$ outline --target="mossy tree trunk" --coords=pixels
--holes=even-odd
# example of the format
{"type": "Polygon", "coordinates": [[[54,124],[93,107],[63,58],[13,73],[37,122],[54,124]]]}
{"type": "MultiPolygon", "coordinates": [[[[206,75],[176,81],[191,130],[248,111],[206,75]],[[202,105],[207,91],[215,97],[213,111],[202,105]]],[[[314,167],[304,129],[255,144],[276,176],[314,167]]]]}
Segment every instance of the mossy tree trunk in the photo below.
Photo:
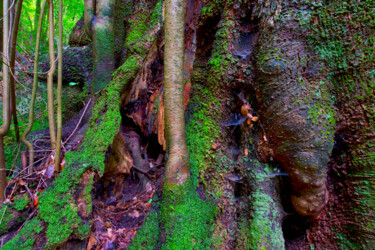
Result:
{"type": "MultiPolygon", "coordinates": [[[[178,1],[166,1],[165,43],[164,66],[162,62],[164,40],[161,30],[161,2],[147,1],[155,10],[145,10],[145,1],[133,1],[127,18],[126,49],[125,63],[117,70],[113,81],[100,92],[83,144],[78,151],[66,153],[67,165],[51,187],[40,196],[40,212],[6,247],[26,245],[27,237],[47,237],[47,246],[61,246],[71,237],[88,238],[90,214],[82,215],[75,200],[78,185],[92,169],[103,174],[106,153],[120,129],[121,119],[131,120],[146,139],[156,134],[160,145],[164,145],[163,115],[165,114],[166,138],[169,149],[174,149],[174,142],[179,141],[175,150],[170,150],[160,212],[153,211],[135,237],[133,247],[176,249],[183,248],[236,248],[247,249],[266,248],[283,249],[285,244],[282,227],[288,216],[297,214],[310,215],[309,236],[303,243],[306,248],[315,243],[316,248],[355,248],[373,246],[373,216],[368,212],[372,209],[373,179],[373,140],[374,122],[373,83],[375,75],[373,68],[372,26],[373,18],[368,15],[375,4],[371,1],[352,1],[350,7],[341,1],[324,2],[320,1],[201,1],[185,1],[186,8],[185,27],[180,26],[174,34],[168,29],[169,5],[178,1]],[[333,144],[336,116],[340,122],[335,134],[349,139],[338,158],[345,161],[352,176],[345,175],[345,170],[339,170],[345,181],[338,183],[326,183],[326,169],[333,144]],[[337,220],[337,201],[330,199],[327,207],[323,208],[327,201],[327,187],[345,185],[348,179],[352,189],[336,188],[348,195],[353,192],[345,214],[337,220]],[[186,112],[186,134],[190,160],[187,156],[184,138],[184,115],[182,97],[185,81],[191,83],[192,93],[186,112]],[[314,224],[325,225],[322,232],[332,231],[333,244],[327,244],[316,237],[312,239],[314,224]],[[258,123],[243,116],[241,108],[251,105],[248,115],[259,117],[258,123]],[[168,42],[171,35],[180,40],[177,52],[168,42]],[[341,36],[337,36],[338,26],[357,32],[355,37],[344,29],[341,36]],[[280,185],[280,175],[288,175],[284,178],[293,192],[280,185]],[[181,46],[182,28],[185,28],[185,59],[181,46]],[[186,80],[181,75],[183,61],[185,68],[186,80]],[[165,67],[165,79],[157,73],[165,67]],[[40,236],[44,228],[47,236],[40,236]]],[[[180,15],[173,25],[181,22],[182,11],[173,13],[180,15]]],[[[87,12],[98,13],[95,9],[86,8],[87,12]]],[[[335,147],[341,147],[337,139],[335,147]]],[[[180,11],[183,6],[175,6],[180,11]]]]}
{"type": "Polygon", "coordinates": [[[111,79],[111,76],[115,69],[114,56],[114,36],[113,16],[115,1],[113,0],[89,0],[85,2],[85,11],[84,18],[85,28],[92,37],[94,54],[94,64],[93,87],[93,93],[96,93],[104,88],[111,79]]]}

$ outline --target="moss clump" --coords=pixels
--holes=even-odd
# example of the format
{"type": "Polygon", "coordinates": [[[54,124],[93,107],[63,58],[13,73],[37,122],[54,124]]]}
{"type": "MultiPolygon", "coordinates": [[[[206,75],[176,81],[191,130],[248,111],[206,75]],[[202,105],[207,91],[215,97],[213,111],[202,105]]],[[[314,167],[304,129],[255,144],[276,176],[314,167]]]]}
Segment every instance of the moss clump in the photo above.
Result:
{"type": "Polygon", "coordinates": [[[166,241],[162,248],[163,249],[178,249],[182,246],[188,249],[209,249],[212,243],[211,237],[214,227],[215,217],[217,210],[213,203],[210,200],[202,201],[199,197],[190,181],[182,185],[165,184],[163,192],[163,200],[161,213],[161,217],[166,233],[166,241]]]}
{"type": "Polygon", "coordinates": [[[217,103],[212,93],[209,89],[202,86],[194,86],[195,88],[194,92],[199,93],[198,95],[194,95],[191,101],[195,106],[192,111],[192,115],[189,120],[186,127],[186,136],[190,157],[190,166],[193,184],[194,186],[198,186],[198,176],[203,177],[203,175],[207,169],[212,164],[214,155],[212,152],[212,146],[218,138],[220,134],[219,128],[214,118],[216,115],[211,113],[217,103]]]}
{"type": "Polygon", "coordinates": [[[27,195],[25,194],[21,195],[20,196],[15,198],[14,203],[14,208],[19,211],[20,211],[24,210],[29,203],[30,202],[27,195]]]}
{"type": "Polygon", "coordinates": [[[155,249],[159,242],[161,230],[160,225],[160,212],[157,210],[160,210],[160,204],[156,195],[153,198],[154,201],[150,210],[152,210],[147,213],[147,217],[143,224],[139,229],[132,242],[128,249],[132,250],[141,249],[155,249]]]}
{"type": "Polygon", "coordinates": [[[239,225],[239,235],[237,239],[237,246],[243,249],[284,249],[285,244],[281,227],[281,216],[279,212],[282,208],[279,200],[276,195],[276,185],[270,178],[272,175],[272,170],[267,164],[263,165],[254,159],[251,161],[253,165],[250,175],[251,179],[250,180],[251,186],[253,191],[249,197],[251,210],[250,220],[246,220],[246,215],[239,225]]]}
{"type": "Polygon", "coordinates": [[[4,233],[5,232],[9,229],[8,226],[9,221],[14,218],[14,216],[10,211],[11,207],[8,205],[3,205],[1,209],[0,210],[0,216],[1,220],[0,227],[0,233],[4,233]]]}
{"type": "Polygon", "coordinates": [[[17,236],[10,241],[5,244],[2,249],[6,250],[21,249],[33,249],[33,246],[39,233],[43,231],[44,227],[42,222],[39,218],[35,218],[32,220],[28,221],[17,236]]]}

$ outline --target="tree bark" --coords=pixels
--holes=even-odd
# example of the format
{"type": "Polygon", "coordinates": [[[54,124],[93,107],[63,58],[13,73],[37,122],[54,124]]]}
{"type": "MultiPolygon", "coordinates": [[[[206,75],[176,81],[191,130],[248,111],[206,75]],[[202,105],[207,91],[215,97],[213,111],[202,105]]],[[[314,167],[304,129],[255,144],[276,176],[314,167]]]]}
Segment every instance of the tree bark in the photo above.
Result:
{"type": "Polygon", "coordinates": [[[63,0],[59,0],[59,34],[58,53],[59,57],[58,62],[58,75],[57,98],[57,130],[56,143],[55,166],[55,172],[59,171],[60,163],[61,146],[62,134],[62,80],[63,58],[63,23],[62,18],[63,4],[63,0]]]}
{"type": "Polygon", "coordinates": [[[185,9],[184,1],[180,0],[167,0],[165,3],[165,40],[164,69],[164,82],[165,92],[164,96],[165,118],[165,134],[167,143],[168,157],[166,168],[166,175],[165,180],[167,183],[184,184],[190,175],[189,170],[189,157],[185,135],[184,106],[184,98],[183,94],[184,88],[184,31],[185,9]]]}
{"type": "Polygon", "coordinates": [[[10,82],[11,100],[12,112],[13,120],[15,128],[16,141],[20,143],[20,136],[18,123],[17,116],[16,97],[15,90],[15,59],[17,48],[17,42],[19,26],[20,19],[21,15],[23,0],[18,0],[17,3],[12,31],[11,39],[10,56],[10,82]]]}
{"type": "Polygon", "coordinates": [[[53,83],[53,78],[56,68],[55,56],[54,41],[54,10],[53,1],[49,0],[49,47],[50,65],[50,69],[48,73],[47,80],[47,86],[48,108],[48,116],[51,147],[53,151],[56,147],[56,132],[55,121],[54,106],[53,83]]]}
{"type": "Polygon", "coordinates": [[[9,64],[9,48],[8,44],[9,32],[9,16],[7,12],[9,7],[9,0],[3,0],[3,63],[3,123],[0,129],[0,201],[4,201],[4,194],[7,183],[6,172],[5,156],[3,139],[5,135],[9,132],[11,116],[10,118],[10,93],[9,70],[8,66],[9,64]]]}

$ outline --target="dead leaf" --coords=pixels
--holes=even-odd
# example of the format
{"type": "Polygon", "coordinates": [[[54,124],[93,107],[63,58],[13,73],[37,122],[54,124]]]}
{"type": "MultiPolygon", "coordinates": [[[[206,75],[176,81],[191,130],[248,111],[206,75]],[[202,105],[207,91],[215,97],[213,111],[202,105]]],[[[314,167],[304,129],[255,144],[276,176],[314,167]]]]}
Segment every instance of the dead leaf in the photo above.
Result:
{"type": "Polygon", "coordinates": [[[96,241],[95,237],[93,233],[91,233],[88,244],[86,249],[89,250],[91,250],[94,246],[96,242],[96,241]]]}
{"type": "Polygon", "coordinates": [[[259,119],[260,118],[256,116],[255,115],[252,119],[253,122],[257,122],[259,119]]]}
{"type": "Polygon", "coordinates": [[[241,109],[241,113],[243,116],[247,116],[249,111],[249,107],[250,108],[248,104],[246,104],[242,106],[241,109]]]}
{"type": "Polygon", "coordinates": [[[38,205],[38,197],[35,193],[34,198],[34,202],[33,203],[34,207],[38,205]]]}
{"type": "Polygon", "coordinates": [[[54,172],[54,165],[51,165],[46,168],[48,169],[46,169],[44,174],[47,178],[51,178],[53,176],[54,172]]]}
{"type": "Polygon", "coordinates": [[[212,145],[212,149],[216,150],[220,145],[219,143],[216,143],[212,145]]]}
{"type": "Polygon", "coordinates": [[[22,186],[26,186],[28,184],[23,180],[21,178],[18,182],[18,184],[22,186]]]}

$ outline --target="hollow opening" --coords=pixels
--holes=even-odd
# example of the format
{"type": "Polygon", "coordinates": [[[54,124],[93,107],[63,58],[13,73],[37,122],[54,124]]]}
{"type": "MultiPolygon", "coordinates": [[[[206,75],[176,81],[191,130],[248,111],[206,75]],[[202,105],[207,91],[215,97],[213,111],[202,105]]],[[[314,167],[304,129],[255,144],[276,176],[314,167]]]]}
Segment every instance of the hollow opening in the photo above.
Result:
{"type": "Polygon", "coordinates": [[[296,213],[286,216],[283,221],[282,224],[283,235],[286,243],[286,248],[289,249],[297,241],[304,240],[305,234],[306,236],[306,231],[309,227],[309,218],[307,217],[302,216],[296,213]]]}
{"type": "Polygon", "coordinates": [[[222,16],[218,15],[216,16],[210,17],[203,21],[203,25],[199,26],[197,31],[196,48],[197,46],[196,54],[196,58],[199,59],[204,59],[208,60],[208,59],[211,55],[212,50],[213,46],[213,42],[215,41],[215,35],[217,30],[218,24],[222,16]]]}

